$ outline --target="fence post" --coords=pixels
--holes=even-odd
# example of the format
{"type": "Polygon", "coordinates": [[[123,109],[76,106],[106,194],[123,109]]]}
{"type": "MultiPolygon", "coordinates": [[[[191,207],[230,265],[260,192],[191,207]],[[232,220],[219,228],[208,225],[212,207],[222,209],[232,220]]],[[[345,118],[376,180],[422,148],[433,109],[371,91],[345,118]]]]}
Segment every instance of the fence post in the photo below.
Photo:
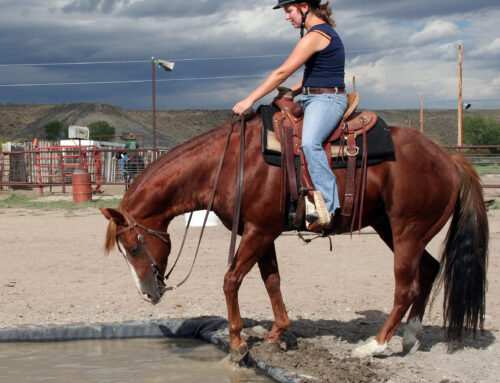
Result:
{"type": "Polygon", "coordinates": [[[62,193],[66,193],[65,182],[65,171],[63,153],[63,148],[61,147],[58,148],[59,152],[60,166],[61,175],[62,189],[62,193]]]}

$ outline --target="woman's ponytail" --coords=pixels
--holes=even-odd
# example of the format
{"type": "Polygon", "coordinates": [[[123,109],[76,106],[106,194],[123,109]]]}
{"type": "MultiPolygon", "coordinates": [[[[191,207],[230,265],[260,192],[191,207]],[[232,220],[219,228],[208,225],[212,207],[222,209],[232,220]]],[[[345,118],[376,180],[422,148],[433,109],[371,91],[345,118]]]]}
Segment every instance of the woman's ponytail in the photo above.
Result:
{"type": "Polygon", "coordinates": [[[324,3],[326,4],[322,4],[318,7],[320,8],[312,9],[310,10],[317,16],[327,23],[334,27],[337,25],[332,17],[333,12],[328,2],[324,3]]]}

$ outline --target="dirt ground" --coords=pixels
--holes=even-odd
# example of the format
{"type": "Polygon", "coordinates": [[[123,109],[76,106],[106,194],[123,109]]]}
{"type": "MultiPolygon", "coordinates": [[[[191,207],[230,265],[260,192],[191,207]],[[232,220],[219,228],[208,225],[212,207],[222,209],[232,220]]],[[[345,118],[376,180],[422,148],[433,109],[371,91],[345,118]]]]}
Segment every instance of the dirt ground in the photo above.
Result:
{"type": "MultiPolygon", "coordinates": [[[[317,377],[323,382],[499,382],[500,375],[500,210],[489,211],[490,233],[489,287],[487,297],[487,313],[484,332],[475,339],[467,338],[461,348],[450,354],[443,342],[441,296],[437,297],[431,310],[426,313],[418,352],[402,355],[403,324],[383,354],[361,361],[351,357],[352,350],[377,332],[385,320],[392,306],[394,283],[391,252],[373,231],[366,230],[351,239],[348,235],[333,237],[333,252],[329,251],[328,239],[318,239],[306,245],[294,234],[284,235],[277,240],[277,251],[281,274],[284,299],[292,324],[285,338],[288,350],[271,350],[261,341],[272,324],[272,312],[265,288],[256,269],[247,276],[240,291],[240,306],[252,355],[273,365],[317,377]]],[[[107,222],[97,209],[86,209],[73,212],[12,209],[0,209],[0,327],[80,323],[96,323],[142,319],[183,318],[202,316],[226,316],[226,308],[222,285],[230,233],[220,225],[206,229],[197,263],[188,282],[177,290],[166,294],[158,305],[154,306],[140,299],[122,255],[116,250],[107,257],[103,255],[103,243],[107,222]]],[[[183,278],[190,265],[200,228],[193,228],[185,252],[171,279],[175,283],[183,278]]],[[[184,227],[184,217],[177,217],[170,228],[174,248],[172,253],[176,254],[184,227]]],[[[438,256],[444,236],[444,231],[427,247],[431,254],[438,256]]]]}

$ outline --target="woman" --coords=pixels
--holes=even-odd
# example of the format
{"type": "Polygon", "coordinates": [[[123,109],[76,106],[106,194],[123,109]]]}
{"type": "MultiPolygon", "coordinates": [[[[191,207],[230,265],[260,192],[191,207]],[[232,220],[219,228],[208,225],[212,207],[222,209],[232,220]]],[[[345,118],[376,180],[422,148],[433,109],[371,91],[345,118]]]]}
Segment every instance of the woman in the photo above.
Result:
{"type": "Polygon", "coordinates": [[[327,209],[329,214],[319,223],[317,213],[306,215],[310,230],[322,230],[331,224],[333,215],[340,206],[335,176],[331,170],[322,144],[331,134],[340,121],[348,105],[344,82],[345,53],[342,41],[334,29],[335,23],[331,17],[332,12],[328,3],[320,6],[320,0],[308,0],[300,2],[292,0],[279,0],[274,9],[284,8],[285,18],[296,28],[301,28],[301,37],[305,28],[309,32],[300,40],[287,60],[277,69],[272,72],[266,80],[245,99],[233,106],[233,112],[240,115],[250,108],[255,102],[275,89],[304,64],[305,66],[303,80],[292,88],[294,96],[303,93],[300,101],[305,108],[303,127],[302,148],[307,162],[310,175],[315,188],[320,191],[324,201],[316,201],[316,209],[327,209]]]}

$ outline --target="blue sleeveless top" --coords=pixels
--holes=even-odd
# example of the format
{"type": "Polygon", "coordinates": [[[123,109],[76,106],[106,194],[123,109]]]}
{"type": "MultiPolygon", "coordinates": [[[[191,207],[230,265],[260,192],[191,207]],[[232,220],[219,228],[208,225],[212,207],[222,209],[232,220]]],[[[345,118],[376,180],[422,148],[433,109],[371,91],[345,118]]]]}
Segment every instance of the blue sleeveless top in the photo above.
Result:
{"type": "Polygon", "coordinates": [[[317,52],[310,57],[305,64],[303,83],[303,87],[322,87],[335,88],[333,87],[345,88],[344,76],[345,74],[345,53],[343,44],[339,36],[332,26],[326,23],[313,26],[308,33],[310,33],[314,30],[318,30],[330,36],[331,40],[329,45],[321,51],[317,52]]]}

